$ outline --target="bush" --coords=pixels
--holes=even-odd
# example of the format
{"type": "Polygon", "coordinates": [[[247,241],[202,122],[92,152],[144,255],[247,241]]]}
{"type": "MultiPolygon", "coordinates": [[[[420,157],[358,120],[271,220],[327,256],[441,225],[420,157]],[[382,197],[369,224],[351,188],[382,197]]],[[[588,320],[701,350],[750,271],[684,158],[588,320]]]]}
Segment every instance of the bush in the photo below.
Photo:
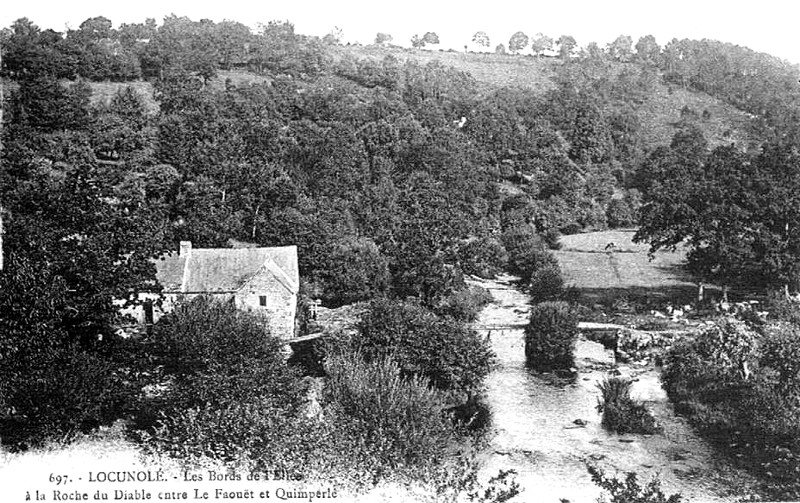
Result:
{"type": "Polygon", "coordinates": [[[538,371],[566,370],[574,367],[574,347],[577,334],[577,318],[570,305],[562,301],[544,302],[533,306],[531,310],[530,321],[525,330],[525,351],[527,364],[538,371]]]}
{"type": "Polygon", "coordinates": [[[614,478],[608,478],[602,469],[589,465],[588,470],[594,483],[610,493],[611,499],[607,501],[603,495],[597,499],[598,503],[680,503],[684,498],[679,494],[674,494],[667,497],[662,491],[660,480],[655,476],[644,488],[639,484],[637,475],[632,472],[627,473],[624,482],[614,478]]]}
{"type": "Polygon", "coordinates": [[[325,391],[325,398],[341,427],[346,427],[350,434],[345,437],[358,441],[356,446],[351,445],[348,450],[356,449],[370,460],[370,469],[375,473],[397,467],[423,465],[441,460],[453,436],[452,428],[442,413],[445,404],[443,394],[430,387],[427,379],[420,376],[404,377],[400,366],[389,357],[379,357],[367,362],[357,353],[339,353],[328,358],[325,364],[328,379],[325,391]]]}
{"type": "Polygon", "coordinates": [[[299,473],[305,472],[318,435],[318,425],[297,416],[267,399],[252,399],[247,401],[237,402],[233,401],[222,406],[204,405],[176,409],[164,414],[153,433],[144,435],[146,446],[160,451],[177,458],[192,459],[207,457],[228,462],[246,462],[250,460],[267,459],[267,466],[278,466],[299,473]]]}
{"type": "Polygon", "coordinates": [[[462,270],[465,274],[469,274],[484,278],[493,278],[505,269],[508,261],[508,255],[502,243],[496,239],[489,237],[484,237],[472,240],[459,247],[458,252],[459,263],[462,270]]]}
{"type": "Polygon", "coordinates": [[[187,303],[179,304],[173,312],[163,317],[155,327],[152,344],[153,350],[170,382],[164,394],[149,405],[155,410],[145,411],[160,418],[151,433],[142,434],[146,444],[153,448],[181,457],[209,456],[225,460],[233,460],[246,457],[253,459],[267,455],[272,459],[300,469],[314,437],[297,417],[297,400],[302,388],[299,373],[285,363],[283,343],[268,334],[266,321],[262,317],[238,310],[232,303],[215,300],[203,295],[187,303]]]}
{"type": "Polygon", "coordinates": [[[796,386],[798,347],[795,328],[784,326],[768,327],[763,339],[740,322],[723,322],[696,335],[679,339],[667,353],[662,378],[665,388],[677,411],[686,415],[695,427],[735,459],[747,459],[745,467],[758,475],[763,482],[762,490],[767,499],[782,500],[800,498],[800,483],[797,478],[800,467],[800,407],[798,403],[796,386]]]}
{"type": "Polygon", "coordinates": [[[606,211],[608,226],[613,229],[625,227],[630,227],[636,224],[636,214],[634,209],[630,206],[629,202],[623,199],[612,199],[608,204],[606,211]]]}
{"type": "Polygon", "coordinates": [[[474,331],[456,320],[448,317],[443,318],[417,304],[404,301],[383,299],[373,302],[362,318],[355,344],[363,349],[364,356],[370,360],[391,356],[407,378],[413,375],[428,378],[435,387],[445,390],[474,391],[480,387],[484,378],[491,370],[494,358],[488,342],[474,331]]]}
{"type": "Polygon", "coordinates": [[[532,273],[528,288],[533,303],[537,303],[556,300],[560,299],[564,293],[564,282],[560,268],[557,263],[552,263],[540,268],[532,273]]]}
{"type": "Polygon", "coordinates": [[[324,286],[322,299],[325,304],[335,307],[360,301],[369,300],[378,295],[385,293],[390,283],[390,276],[388,266],[388,261],[380,252],[376,244],[368,238],[343,238],[333,244],[326,262],[325,269],[319,275],[324,286]]]}
{"type": "Polygon", "coordinates": [[[50,439],[69,440],[74,434],[116,419],[130,400],[134,391],[125,381],[122,367],[113,360],[113,337],[106,337],[102,344],[95,339],[85,348],[74,341],[79,338],[65,329],[67,313],[67,286],[61,277],[25,258],[9,253],[8,267],[0,273],[0,438],[16,449],[41,444],[50,439]]]}
{"type": "Polygon", "coordinates": [[[75,346],[50,350],[46,355],[39,354],[35,363],[27,365],[24,375],[18,374],[6,381],[7,391],[1,400],[13,413],[2,421],[0,431],[4,442],[12,443],[16,449],[28,445],[39,445],[48,439],[70,439],[79,432],[84,432],[115,419],[132,399],[133,391],[125,382],[116,365],[102,356],[90,353],[75,346]]]}
{"type": "Polygon", "coordinates": [[[476,286],[470,286],[470,287],[460,290],[444,298],[436,308],[435,313],[441,316],[450,316],[459,321],[464,322],[472,322],[476,320],[483,307],[492,302],[493,298],[489,291],[484,288],[476,286]]]}
{"type": "Polygon", "coordinates": [[[764,339],[761,351],[760,365],[776,372],[778,386],[782,394],[788,397],[800,396],[800,327],[793,325],[772,326],[764,339]]]}
{"type": "Polygon", "coordinates": [[[266,320],[259,316],[236,309],[232,303],[216,300],[208,296],[200,296],[189,302],[179,304],[173,312],[163,317],[155,327],[153,348],[165,366],[165,372],[175,378],[169,397],[174,405],[189,408],[202,404],[225,405],[238,400],[270,398],[285,405],[291,403],[299,388],[299,378],[297,372],[288,367],[284,359],[283,342],[269,335],[266,320]]]}
{"type": "Polygon", "coordinates": [[[769,293],[762,310],[769,312],[769,317],[777,321],[783,321],[797,325],[800,325],[800,303],[787,298],[782,292],[776,292],[774,291],[769,293]]]}
{"type": "Polygon", "coordinates": [[[616,377],[606,379],[597,385],[601,392],[601,400],[598,400],[597,410],[602,414],[602,425],[608,430],[622,434],[630,433],[651,434],[659,431],[654,419],[643,404],[635,401],[630,396],[631,380],[616,377]]]}
{"type": "Polygon", "coordinates": [[[513,228],[503,233],[502,240],[508,252],[508,268],[510,272],[519,276],[524,284],[528,283],[535,272],[546,267],[557,267],[558,263],[555,257],[548,249],[544,240],[528,226],[513,228]]]}

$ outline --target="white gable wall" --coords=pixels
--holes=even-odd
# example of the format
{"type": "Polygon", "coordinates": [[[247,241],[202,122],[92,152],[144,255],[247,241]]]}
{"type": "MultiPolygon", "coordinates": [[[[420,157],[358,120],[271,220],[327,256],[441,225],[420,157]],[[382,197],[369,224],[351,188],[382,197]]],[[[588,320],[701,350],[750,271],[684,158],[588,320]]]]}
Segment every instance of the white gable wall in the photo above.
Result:
{"type": "Polygon", "coordinates": [[[271,271],[267,268],[263,268],[250,279],[235,295],[236,305],[239,309],[247,310],[254,313],[262,314],[268,318],[271,335],[283,339],[289,339],[295,337],[295,318],[297,306],[297,293],[286,288],[286,286],[276,279],[271,271]],[[261,296],[266,297],[266,306],[261,305],[261,296]]]}

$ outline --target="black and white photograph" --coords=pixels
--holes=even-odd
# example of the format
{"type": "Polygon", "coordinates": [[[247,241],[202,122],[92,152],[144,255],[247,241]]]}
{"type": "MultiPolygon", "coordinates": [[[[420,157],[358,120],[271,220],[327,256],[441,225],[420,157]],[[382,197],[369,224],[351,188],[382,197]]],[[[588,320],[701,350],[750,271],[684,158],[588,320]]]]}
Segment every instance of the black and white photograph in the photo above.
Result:
{"type": "Polygon", "coordinates": [[[192,2],[144,0],[125,2],[30,0],[0,6],[0,502],[382,503],[719,503],[800,501],[800,33],[800,9],[787,2],[637,1],[373,2],[350,0],[192,2]]]}

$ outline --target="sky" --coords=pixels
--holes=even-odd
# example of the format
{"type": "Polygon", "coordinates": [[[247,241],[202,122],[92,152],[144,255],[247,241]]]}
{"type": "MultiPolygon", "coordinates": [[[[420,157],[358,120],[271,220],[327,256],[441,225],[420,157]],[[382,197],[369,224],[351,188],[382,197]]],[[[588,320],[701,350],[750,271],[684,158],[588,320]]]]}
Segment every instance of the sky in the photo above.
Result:
{"type": "Polygon", "coordinates": [[[297,33],[323,36],[336,27],[342,30],[345,42],[372,43],[377,32],[392,34],[395,44],[408,46],[413,35],[432,31],[438,34],[441,42],[436,48],[463,50],[477,30],[489,34],[492,47],[500,43],[507,45],[512,33],[522,31],[530,36],[540,32],[557,39],[561,35],[572,35],[581,47],[593,41],[604,47],[620,35],[630,35],[635,42],[640,37],[651,33],[662,46],[673,38],[714,39],[743,46],[800,64],[800,3],[789,0],[732,1],[676,0],[641,1],[629,0],[493,0],[473,1],[397,0],[393,1],[335,0],[194,0],[21,0],[6,2],[0,9],[0,26],[6,27],[19,17],[27,17],[41,28],[59,31],[78,27],[87,17],[106,16],[118,27],[122,23],[142,22],[147,18],[155,18],[160,24],[165,15],[174,14],[196,20],[207,18],[218,22],[227,19],[241,22],[253,28],[273,20],[287,20],[293,23],[297,33]]]}

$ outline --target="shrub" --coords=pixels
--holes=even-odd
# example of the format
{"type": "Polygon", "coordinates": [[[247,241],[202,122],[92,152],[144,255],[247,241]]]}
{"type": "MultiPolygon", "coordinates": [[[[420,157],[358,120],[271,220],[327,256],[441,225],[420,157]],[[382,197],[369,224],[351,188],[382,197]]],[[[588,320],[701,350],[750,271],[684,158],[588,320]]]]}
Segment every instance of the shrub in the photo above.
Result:
{"type": "Polygon", "coordinates": [[[304,424],[295,417],[297,413],[296,401],[302,386],[298,372],[285,363],[283,343],[268,334],[266,321],[262,317],[238,310],[232,303],[215,300],[206,295],[177,306],[173,312],[163,317],[155,327],[152,344],[154,353],[170,380],[167,391],[150,405],[155,411],[146,411],[159,417],[154,429],[142,436],[148,446],[174,455],[185,457],[208,456],[225,460],[231,460],[247,457],[253,459],[267,455],[274,460],[299,469],[307,452],[292,445],[301,443],[304,449],[311,449],[313,438],[304,424]]]}
{"type": "Polygon", "coordinates": [[[483,278],[493,278],[505,269],[508,261],[508,255],[502,243],[496,239],[491,237],[484,237],[472,240],[459,247],[458,252],[458,257],[461,269],[466,274],[471,274],[483,278]]]}
{"type": "Polygon", "coordinates": [[[453,293],[466,287],[462,272],[458,267],[448,264],[439,256],[420,256],[399,260],[393,271],[393,283],[394,293],[400,297],[414,297],[429,308],[435,307],[440,301],[453,293]]]}
{"type": "Polygon", "coordinates": [[[636,214],[634,209],[630,206],[629,202],[623,199],[612,199],[608,204],[606,211],[608,226],[613,229],[632,226],[636,224],[636,214]]]}
{"type": "Polygon", "coordinates": [[[533,303],[537,303],[560,299],[564,293],[564,282],[560,268],[556,262],[552,264],[548,264],[534,271],[529,282],[528,289],[533,303]]]}
{"type": "Polygon", "coordinates": [[[547,267],[558,266],[556,258],[548,249],[543,239],[528,226],[513,228],[503,233],[502,239],[508,252],[508,268],[510,272],[519,276],[524,284],[529,282],[532,276],[536,271],[547,267]]]}
{"type": "Polygon", "coordinates": [[[75,346],[49,350],[46,355],[38,353],[36,362],[26,366],[24,376],[17,374],[7,381],[8,391],[2,399],[5,405],[15,413],[3,421],[1,432],[4,441],[19,447],[27,445],[38,445],[51,438],[70,439],[79,432],[84,432],[115,419],[132,398],[133,390],[127,385],[115,364],[102,356],[90,353],[75,346]]]}
{"type": "Polygon", "coordinates": [[[347,304],[370,299],[385,292],[390,282],[390,276],[388,266],[388,261],[380,252],[376,244],[368,238],[343,238],[333,244],[326,262],[325,269],[319,275],[324,286],[322,300],[328,305],[336,307],[347,304]]]}
{"type": "Polygon", "coordinates": [[[630,396],[631,380],[616,377],[606,379],[597,385],[601,392],[601,398],[598,402],[597,409],[602,415],[602,425],[607,429],[621,434],[632,433],[651,434],[658,431],[655,421],[643,404],[635,401],[630,396]]]}
{"type": "Polygon", "coordinates": [[[488,342],[474,331],[456,320],[448,317],[442,318],[418,304],[396,300],[382,299],[373,302],[362,318],[355,344],[363,349],[365,357],[371,360],[391,355],[405,376],[417,375],[429,379],[435,387],[446,390],[472,391],[479,388],[484,378],[492,369],[493,357],[488,342]]]}
{"type": "Polygon", "coordinates": [[[740,322],[724,322],[691,337],[687,336],[676,342],[666,355],[662,378],[665,388],[677,411],[686,415],[695,427],[725,451],[747,460],[745,467],[759,475],[763,483],[762,490],[768,499],[780,500],[800,498],[800,483],[797,478],[800,467],[800,410],[793,382],[797,374],[798,345],[795,338],[796,329],[788,327],[769,327],[763,340],[740,322]],[[755,364],[760,354],[760,365],[755,364]]]}
{"type": "Polygon", "coordinates": [[[476,286],[472,286],[455,292],[443,299],[435,309],[436,314],[443,316],[450,316],[459,321],[464,322],[472,322],[476,320],[482,308],[492,302],[493,298],[489,291],[484,288],[476,286]]]}
{"type": "Polygon", "coordinates": [[[525,330],[525,348],[526,360],[529,366],[539,371],[562,370],[571,369],[574,365],[574,347],[577,334],[577,318],[570,305],[562,301],[544,302],[533,306],[531,310],[530,321],[525,330]]]}
{"type": "Polygon", "coordinates": [[[298,374],[288,367],[283,356],[283,342],[269,335],[266,320],[259,316],[236,309],[232,303],[216,300],[208,296],[200,296],[189,302],[179,304],[173,312],[163,317],[155,327],[153,348],[165,366],[165,372],[176,379],[170,394],[174,404],[187,408],[206,403],[225,405],[233,401],[268,397],[285,404],[291,403],[299,385],[298,374]]]}
{"type": "Polygon", "coordinates": [[[764,340],[761,352],[760,365],[774,370],[777,374],[778,385],[782,394],[788,397],[800,396],[800,327],[793,325],[781,325],[770,327],[764,340]]]}
{"type": "Polygon", "coordinates": [[[66,285],[63,278],[19,255],[9,254],[8,268],[0,272],[0,377],[0,437],[15,449],[40,444],[50,439],[68,440],[76,433],[115,419],[130,399],[134,390],[126,384],[122,370],[113,359],[113,344],[101,346],[97,340],[84,347],[73,341],[78,337],[63,328],[67,314],[66,285]]]}
{"type": "Polygon", "coordinates": [[[426,464],[442,458],[453,436],[452,429],[442,412],[444,408],[444,397],[440,392],[430,387],[427,379],[421,376],[404,376],[401,367],[390,358],[382,356],[365,362],[359,353],[339,353],[328,358],[324,366],[328,377],[325,393],[326,402],[331,405],[341,427],[346,426],[350,434],[346,437],[357,441],[358,446],[349,445],[349,450],[356,449],[370,458],[376,473],[394,467],[426,464]]]}
{"type": "Polygon", "coordinates": [[[800,325],[800,303],[787,298],[782,292],[776,292],[774,291],[769,293],[765,302],[763,309],[769,312],[769,317],[775,320],[788,322],[796,325],[800,325]]]}
{"type": "Polygon", "coordinates": [[[153,433],[144,435],[145,445],[175,457],[189,459],[207,457],[229,462],[268,459],[267,466],[279,466],[288,470],[304,472],[317,435],[317,425],[299,417],[267,399],[251,399],[246,401],[232,401],[223,406],[205,405],[174,409],[164,414],[153,433]]]}
{"type": "Polygon", "coordinates": [[[611,499],[607,501],[603,495],[597,499],[598,503],[680,503],[684,499],[679,493],[667,496],[662,492],[660,480],[655,476],[644,488],[639,484],[637,475],[632,472],[627,473],[624,482],[614,478],[608,478],[602,469],[589,464],[588,469],[594,483],[610,493],[611,499]]]}

